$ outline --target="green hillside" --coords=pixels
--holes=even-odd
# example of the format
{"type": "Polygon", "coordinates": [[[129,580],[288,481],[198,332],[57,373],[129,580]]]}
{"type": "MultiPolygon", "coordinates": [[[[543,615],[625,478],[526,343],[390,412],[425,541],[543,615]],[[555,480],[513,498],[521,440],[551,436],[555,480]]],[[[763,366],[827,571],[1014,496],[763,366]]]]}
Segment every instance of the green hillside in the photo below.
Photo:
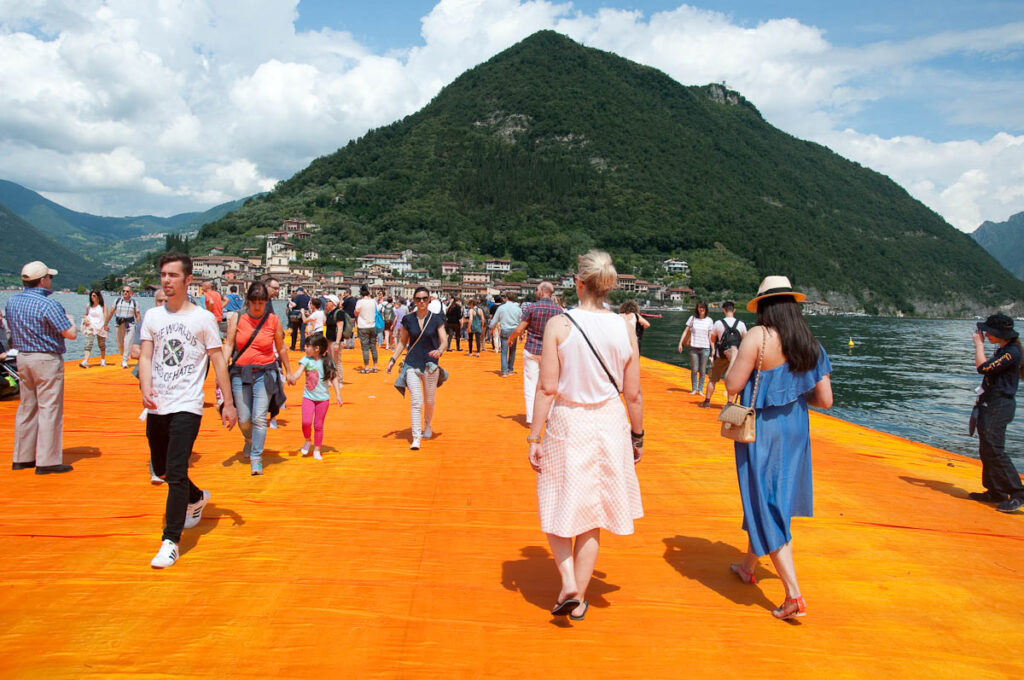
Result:
{"type": "Polygon", "coordinates": [[[1001,223],[985,222],[970,236],[998,261],[1019,279],[1024,279],[1024,211],[1010,217],[1007,221],[1001,223]]]}
{"type": "MultiPolygon", "coordinates": [[[[719,85],[686,88],[659,71],[544,30],[458,77],[419,112],[379,129],[316,161],[269,193],[201,230],[197,252],[212,242],[238,253],[255,235],[277,228],[282,218],[303,215],[322,226],[315,243],[328,258],[340,261],[366,252],[410,248],[429,253],[455,252],[511,257],[539,275],[566,268],[576,254],[593,245],[613,251],[621,268],[647,277],[661,258],[713,252],[743,265],[716,272],[715,288],[750,293],[760,275],[785,272],[798,285],[830,300],[874,312],[962,313],[1024,298],[1024,284],[997,265],[969,236],[956,230],[888,178],[841,157],[822,146],[794,138],[770,126],[742,96],[719,85]]],[[[695,273],[694,287],[707,287],[695,273]]]]}
{"type": "Polygon", "coordinates": [[[218,219],[241,206],[246,198],[222,204],[203,212],[190,212],[167,217],[150,216],[108,217],[74,211],[49,200],[32,190],[10,181],[0,180],[0,202],[46,235],[89,255],[91,259],[113,266],[125,266],[137,260],[142,253],[159,247],[163,242],[163,238],[154,238],[154,234],[186,232],[196,230],[204,224],[218,219]]]}
{"type": "Polygon", "coordinates": [[[21,283],[20,274],[23,264],[35,260],[41,260],[60,272],[54,283],[55,288],[74,288],[101,279],[109,272],[101,266],[82,257],[75,252],[45,235],[33,226],[16,215],[4,205],[0,204],[0,253],[0,284],[17,285],[21,283]]]}

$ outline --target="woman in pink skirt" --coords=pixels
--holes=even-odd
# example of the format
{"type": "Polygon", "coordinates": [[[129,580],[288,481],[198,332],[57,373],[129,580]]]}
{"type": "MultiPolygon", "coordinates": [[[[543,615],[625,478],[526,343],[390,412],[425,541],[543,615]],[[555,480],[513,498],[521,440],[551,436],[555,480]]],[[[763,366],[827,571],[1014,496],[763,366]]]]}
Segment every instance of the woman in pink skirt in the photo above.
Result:
{"type": "Polygon", "coordinates": [[[634,467],[643,454],[643,410],[636,337],[621,316],[603,307],[604,299],[617,282],[617,273],[607,252],[592,251],[580,257],[575,278],[579,307],[551,319],[545,327],[540,372],[529,441],[529,462],[536,473],[541,528],[546,534],[561,577],[561,589],[551,614],[583,620],[588,607],[585,595],[598,555],[601,528],[622,536],[633,533],[633,520],[643,516],[639,486],[634,467]]]}

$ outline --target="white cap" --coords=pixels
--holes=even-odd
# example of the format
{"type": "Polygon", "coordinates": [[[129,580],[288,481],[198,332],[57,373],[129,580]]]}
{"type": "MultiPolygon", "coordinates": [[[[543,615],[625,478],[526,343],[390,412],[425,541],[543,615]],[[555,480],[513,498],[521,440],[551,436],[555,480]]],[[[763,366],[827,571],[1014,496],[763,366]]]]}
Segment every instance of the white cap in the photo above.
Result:
{"type": "Polygon", "coordinates": [[[35,261],[25,264],[20,275],[23,281],[30,281],[40,279],[48,275],[55,276],[59,273],[57,270],[49,268],[42,261],[35,261]]]}

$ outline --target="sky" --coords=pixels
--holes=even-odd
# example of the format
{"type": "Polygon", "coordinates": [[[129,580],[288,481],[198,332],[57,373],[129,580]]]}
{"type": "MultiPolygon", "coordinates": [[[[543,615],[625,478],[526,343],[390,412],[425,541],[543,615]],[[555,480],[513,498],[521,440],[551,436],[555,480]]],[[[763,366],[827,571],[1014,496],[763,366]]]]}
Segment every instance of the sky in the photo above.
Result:
{"type": "Polygon", "coordinates": [[[20,183],[69,208],[102,215],[167,215],[203,209],[265,190],[373,128],[386,125],[419,109],[456,76],[539,30],[554,29],[577,41],[660,69],[685,86],[724,82],[752,102],[770,124],[885,174],[956,227],[969,233],[986,220],[999,222],[1024,209],[1024,0],[812,2],[808,0],[711,0],[686,4],[664,0],[418,0],[363,2],[343,0],[0,0],[0,178],[20,183]]]}

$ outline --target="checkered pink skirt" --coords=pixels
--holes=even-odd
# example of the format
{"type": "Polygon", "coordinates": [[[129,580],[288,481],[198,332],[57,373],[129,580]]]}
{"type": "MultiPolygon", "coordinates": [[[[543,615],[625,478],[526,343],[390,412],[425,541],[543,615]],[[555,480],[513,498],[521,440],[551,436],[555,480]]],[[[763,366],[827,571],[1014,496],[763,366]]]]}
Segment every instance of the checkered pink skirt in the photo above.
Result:
{"type": "Polygon", "coordinates": [[[540,472],[536,478],[540,521],[543,532],[565,537],[573,537],[595,528],[605,529],[615,534],[626,535],[633,533],[633,520],[643,516],[640,491],[633,460],[629,424],[623,403],[617,398],[596,406],[571,404],[562,400],[555,403],[547,423],[541,451],[540,472]]]}

